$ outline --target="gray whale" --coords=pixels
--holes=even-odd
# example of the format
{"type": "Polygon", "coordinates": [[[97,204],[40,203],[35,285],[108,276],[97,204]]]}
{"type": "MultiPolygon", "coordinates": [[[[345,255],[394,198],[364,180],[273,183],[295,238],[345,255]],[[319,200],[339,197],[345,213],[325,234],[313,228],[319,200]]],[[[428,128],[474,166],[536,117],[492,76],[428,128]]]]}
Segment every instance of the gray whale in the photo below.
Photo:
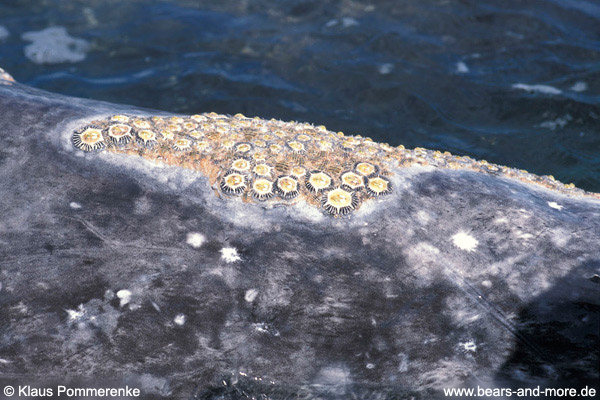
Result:
{"type": "MultiPolygon", "coordinates": [[[[435,164],[435,154],[423,150],[407,151],[403,159],[422,153],[424,162],[397,163],[387,168],[391,194],[370,198],[346,215],[330,215],[307,194],[294,200],[248,201],[219,192],[219,179],[182,164],[183,155],[172,162],[134,148],[123,152],[83,151],[73,145],[73,135],[93,122],[116,115],[173,117],[166,113],[57,95],[5,80],[0,91],[0,383],[45,388],[60,384],[75,387],[139,387],[143,398],[232,399],[236,398],[353,399],[446,398],[443,389],[460,388],[597,387],[599,378],[600,280],[600,203],[598,196],[543,178],[470,161],[454,169],[435,164]]],[[[215,149],[221,163],[230,155],[215,149]]]]}

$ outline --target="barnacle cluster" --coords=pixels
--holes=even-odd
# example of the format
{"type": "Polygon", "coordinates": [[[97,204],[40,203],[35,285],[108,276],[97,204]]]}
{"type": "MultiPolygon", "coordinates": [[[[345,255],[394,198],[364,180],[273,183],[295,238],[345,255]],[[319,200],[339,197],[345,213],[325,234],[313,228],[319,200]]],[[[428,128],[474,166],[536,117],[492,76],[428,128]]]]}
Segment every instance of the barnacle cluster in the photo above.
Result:
{"type": "Polygon", "coordinates": [[[416,165],[430,165],[442,168],[474,170],[535,183],[570,194],[588,194],[572,185],[565,185],[549,177],[543,177],[510,168],[440,152],[417,148],[409,151],[402,146],[394,147],[359,136],[349,136],[306,123],[286,122],[246,117],[240,114],[230,116],[208,113],[182,117],[115,115],[103,120],[91,121],[74,132],[72,138],[74,147],[87,152],[101,150],[140,156],[160,163],[188,168],[204,174],[219,193],[227,197],[240,197],[245,201],[262,203],[271,202],[289,203],[302,199],[332,215],[343,215],[358,209],[363,202],[389,194],[394,190],[390,179],[394,168],[416,165]]]}

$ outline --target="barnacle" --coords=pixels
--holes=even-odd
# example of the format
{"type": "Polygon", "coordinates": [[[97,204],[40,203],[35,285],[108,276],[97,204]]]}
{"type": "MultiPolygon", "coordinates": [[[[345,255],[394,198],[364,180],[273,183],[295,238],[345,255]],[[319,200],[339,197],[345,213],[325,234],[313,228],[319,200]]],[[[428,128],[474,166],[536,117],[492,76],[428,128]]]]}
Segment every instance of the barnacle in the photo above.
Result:
{"type": "Polygon", "coordinates": [[[263,178],[259,178],[253,181],[252,188],[252,197],[260,201],[264,201],[274,196],[275,194],[273,188],[273,183],[269,180],[263,178]]]}
{"type": "Polygon", "coordinates": [[[298,196],[299,192],[299,186],[297,180],[291,176],[281,176],[277,178],[275,188],[276,193],[283,199],[288,200],[292,199],[298,196]]]}
{"type": "Polygon", "coordinates": [[[189,150],[192,148],[192,141],[188,139],[184,138],[179,138],[174,142],[173,146],[176,150],[180,151],[184,151],[189,150]]]}
{"type": "Polygon", "coordinates": [[[310,191],[314,193],[318,193],[328,189],[332,187],[333,183],[332,179],[329,175],[324,172],[320,171],[313,171],[308,174],[306,181],[306,186],[310,191]]]}
{"type": "Polygon", "coordinates": [[[115,124],[109,126],[107,130],[107,134],[111,140],[115,144],[126,144],[130,142],[132,138],[131,131],[132,133],[132,129],[129,125],[121,124],[115,124]]]}
{"type": "Polygon", "coordinates": [[[305,147],[304,144],[298,141],[291,141],[287,143],[287,144],[292,151],[295,152],[300,153],[305,151],[305,147]]]}
{"type": "Polygon", "coordinates": [[[198,126],[199,125],[193,122],[187,122],[183,124],[184,129],[185,129],[189,131],[195,130],[198,126]]]}
{"type": "Polygon", "coordinates": [[[306,175],[306,168],[302,166],[295,166],[291,168],[290,174],[295,177],[297,178],[301,178],[301,177],[306,175]]]}
{"type": "Polygon", "coordinates": [[[322,205],[326,211],[333,215],[344,215],[353,210],[358,206],[358,198],[354,192],[345,190],[341,188],[338,188],[331,190],[324,194],[322,200],[322,205]]]}
{"type": "Polygon", "coordinates": [[[198,141],[195,146],[198,151],[202,152],[206,151],[210,149],[210,145],[209,142],[205,141],[198,141]]]}
{"type": "Polygon", "coordinates": [[[341,180],[342,188],[352,190],[359,190],[364,188],[364,178],[360,175],[359,175],[352,171],[347,171],[342,174],[340,180],[341,180]]]}
{"type": "Polygon", "coordinates": [[[115,115],[110,118],[111,121],[120,122],[128,122],[130,118],[124,115],[115,115]]]}
{"type": "Polygon", "coordinates": [[[187,135],[195,139],[198,139],[204,136],[204,133],[200,131],[197,130],[193,130],[189,132],[188,131],[187,135]]]}
{"type": "Polygon", "coordinates": [[[137,118],[139,119],[134,119],[133,124],[135,128],[142,129],[151,129],[151,124],[147,121],[143,119],[141,119],[137,118]]]}
{"type": "Polygon", "coordinates": [[[137,142],[147,147],[151,147],[155,145],[157,143],[157,139],[156,135],[154,131],[148,129],[144,129],[137,132],[137,142]]]}
{"type": "Polygon", "coordinates": [[[253,169],[254,174],[258,176],[266,177],[270,176],[273,168],[267,164],[263,163],[261,163],[256,165],[253,169]]]}
{"type": "Polygon", "coordinates": [[[373,164],[366,162],[359,162],[355,164],[355,169],[360,175],[365,176],[369,176],[377,172],[378,170],[377,166],[373,164]]]}
{"type": "Polygon", "coordinates": [[[240,143],[239,143],[234,147],[236,148],[236,152],[241,153],[245,153],[249,152],[253,148],[252,144],[244,142],[240,143]]]}
{"type": "Polygon", "coordinates": [[[242,174],[234,172],[228,172],[222,179],[220,185],[221,191],[227,194],[232,195],[238,195],[242,194],[245,190],[247,186],[246,181],[246,177],[242,174]]]}
{"type": "Polygon", "coordinates": [[[392,192],[391,182],[386,178],[379,175],[368,177],[366,188],[367,191],[370,195],[375,197],[388,194],[392,192]]]}
{"type": "Polygon", "coordinates": [[[106,146],[102,132],[102,128],[94,125],[86,126],[79,130],[74,132],[72,139],[73,144],[78,148],[87,152],[101,149],[106,146]]]}
{"type": "Polygon", "coordinates": [[[168,130],[163,130],[159,133],[161,133],[161,135],[164,139],[173,140],[175,136],[176,135],[172,132],[168,130]]]}
{"type": "Polygon", "coordinates": [[[242,158],[238,158],[233,161],[231,165],[231,169],[235,171],[242,172],[246,172],[250,170],[251,164],[247,159],[242,158]]]}

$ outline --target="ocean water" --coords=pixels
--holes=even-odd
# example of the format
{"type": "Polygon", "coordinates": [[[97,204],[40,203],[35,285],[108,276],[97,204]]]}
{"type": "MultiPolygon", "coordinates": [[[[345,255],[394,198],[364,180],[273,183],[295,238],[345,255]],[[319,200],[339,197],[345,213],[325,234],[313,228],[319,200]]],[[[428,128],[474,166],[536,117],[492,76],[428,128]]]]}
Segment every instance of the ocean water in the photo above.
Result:
{"type": "Polygon", "coordinates": [[[329,129],[367,136],[390,144],[437,149],[550,175],[590,191],[600,191],[600,2],[588,0],[461,0],[320,1],[174,0],[69,0],[2,0],[0,10],[0,64],[20,82],[55,92],[183,113],[212,111],[325,124],[329,129]],[[52,27],[54,42],[34,33],[52,27]],[[63,51],[48,50],[53,46],[64,46],[63,51]]]}

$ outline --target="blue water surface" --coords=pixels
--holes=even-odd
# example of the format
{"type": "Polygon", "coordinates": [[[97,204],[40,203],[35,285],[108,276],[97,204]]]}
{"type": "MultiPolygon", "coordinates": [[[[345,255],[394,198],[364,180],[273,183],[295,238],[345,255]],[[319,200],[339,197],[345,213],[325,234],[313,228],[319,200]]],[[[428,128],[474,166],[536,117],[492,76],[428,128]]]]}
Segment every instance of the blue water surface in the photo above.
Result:
{"type": "Polygon", "coordinates": [[[0,64],[22,83],[61,93],[183,113],[211,111],[320,123],[335,131],[365,135],[391,144],[444,150],[555,177],[591,191],[600,191],[600,3],[586,0],[499,0],[285,1],[89,0],[3,0],[0,4],[0,23],[10,34],[0,42],[0,64]],[[64,26],[71,36],[87,40],[91,45],[83,62],[38,65],[25,56],[22,33],[41,30],[51,26],[64,26]]]}

